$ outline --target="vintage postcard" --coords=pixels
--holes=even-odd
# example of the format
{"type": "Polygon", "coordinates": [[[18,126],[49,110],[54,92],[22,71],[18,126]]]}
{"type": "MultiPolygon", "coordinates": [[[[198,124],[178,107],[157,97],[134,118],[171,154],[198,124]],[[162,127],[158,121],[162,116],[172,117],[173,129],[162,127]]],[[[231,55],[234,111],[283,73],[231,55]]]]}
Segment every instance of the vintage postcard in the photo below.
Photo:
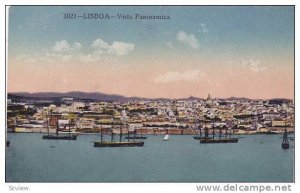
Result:
{"type": "MultiPolygon", "coordinates": [[[[295,177],[295,96],[295,6],[11,6],[7,8],[6,119],[5,181],[9,183],[18,182],[43,182],[50,183],[71,182],[118,183],[122,182],[167,183],[182,182],[205,183],[295,183],[295,177]]],[[[289,187],[273,184],[277,192],[289,187]]],[[[199,186],[197,191],[203,191],[205,187],[199,186]]]]}

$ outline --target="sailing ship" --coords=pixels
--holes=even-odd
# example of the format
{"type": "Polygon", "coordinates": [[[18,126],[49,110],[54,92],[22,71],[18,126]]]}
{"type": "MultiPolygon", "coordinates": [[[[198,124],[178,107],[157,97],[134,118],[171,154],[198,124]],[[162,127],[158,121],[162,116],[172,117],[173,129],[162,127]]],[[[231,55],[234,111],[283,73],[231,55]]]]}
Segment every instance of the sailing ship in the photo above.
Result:
{"type": "Polygon", "coordinates": [[[222,130],[223,130],[220,126],[219,131],[219,136],[217,139],[215,136],[215,127],[213,124],[212,131],[212,137],[209,137],[209,132],[207,126],[205,129],[205,133],[204,137],[200,139],[200,143],[236,143],[238,142],[238,138],[232,138],[230,135],[228,138],[228,129],[226,126],[225,132],[225,136],[226,137],[222,138],[222,130]]]}
{"type": "Polygon", "coordinates": [[[104,141],[103,138],[103,128],[101,128],[101,140],[99,141],[95,141],[94,143],[94,147],[136,147],[134,146],[140,147],[144,146],[144,142],[142,141],[135,141],[136,132],[134,132],[133,141],[130,141],[131,138],[129,128],[127,121],[128,117],[125,110],[122,110],[122,115],[121,119],[122,119],[124,123],[123,125],[126,125],[127,129],[127,141],[122,141],[123,131],[122,125],[120,128],[119,137],[119,141],[115,141],[114,138],[114,133],[112,128],[110,129],[111,139],[110,141],[104,141]]]}
{"type": "Polygon", "coordinates": [[[284,131],[283,139],[281,145],[282,148],[285,149],[289,149],[290,145],[289,144],[287,133],[287,129],[285,127],[285,133],[284,131]]]}
{"type": "Polygon", "coordinates": [[[127,141],[122,141],[123,130],[124,129],[120,128],[119,139],[119,141],[115,141],[114,138],[114,134],[113,129],[110,129],[111,139],[110,141],[104,141],[103,138],[103,133],[104,131],[102,127],[101,130],[101,136],[100,141],[95,141],[94,143],[94,147],[133,147],[137,146],[140,147],[144,145],[144,142],[142,141],[135,141],[135,138],[133,138],[133,141],[130,141],[130,133],[128,128],[127,135],[127,141]]]}
{"type": "Polygon", "coordinates": [[[59,129],[58,118],[53,118],[52,115],[52,110],[50,113],[50,118],[49,120],[50,126],[51,124],[56,126],[56,134],[54,135],[50,135],[49,130],[49,124],[47,126],[48,131],[47,135],[43,135],[43,139],[52,140],[77,140],[77,136],[79,135],[75,134],[71,134],[70,125],[72,124],[68,124],[69,128],[68,133],[68,135],[59,135],[59,129]]]}

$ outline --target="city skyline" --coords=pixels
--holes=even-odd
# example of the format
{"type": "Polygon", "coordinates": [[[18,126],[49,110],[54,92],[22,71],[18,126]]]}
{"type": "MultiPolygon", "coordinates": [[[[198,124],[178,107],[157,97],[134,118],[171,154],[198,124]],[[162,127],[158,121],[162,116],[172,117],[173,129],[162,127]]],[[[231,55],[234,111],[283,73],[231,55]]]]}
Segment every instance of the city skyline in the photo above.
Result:
{"type": "Polygon", "coordinates": [[[170,6],[133,6],[129,7],[111,6],[90,7],[66,6],[51,7],[43,6],[36,6],[16,7],[9,8],[7,82],[8,92],[65,92],[72,91],[95,92],[152,98],[180,98],[192,96],[206,98],[208,93],[218,98],[237,97],[245,97],[255,99],[280,98],[294,99],[294,7],[286,6],[243,6],[239,7],[231,6],[186,6],[182,7],[170,6]],[[64,19],[64,13],[75,13],[79,15],[93,13],[133,15],[133,19],[64,19]],[[135,19],[136,14],[169,16],[169,19],[135,19]]]}

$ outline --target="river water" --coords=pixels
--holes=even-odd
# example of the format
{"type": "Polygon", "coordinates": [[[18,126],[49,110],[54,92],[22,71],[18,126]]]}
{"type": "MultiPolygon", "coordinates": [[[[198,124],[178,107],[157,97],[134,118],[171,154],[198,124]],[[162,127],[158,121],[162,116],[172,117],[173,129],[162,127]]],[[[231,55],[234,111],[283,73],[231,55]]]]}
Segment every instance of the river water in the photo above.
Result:
{"type": "Polygon", "coordinates": [[[34,133],[9,133],[7,137],[11,142],[11,146],[6,148],[6,181],[9,182],[294,182],[294,141],[290,141],[292,148],[284,151],[281,147],[281,135],[254,135],[242,136],[237,144],[201,144],[191,136],[186,135],[176,136],[171,135],[169,141],[163,141],[163,135],[150,135],[145,141],[144,147],[131,147],[97,148],[93,147],[93,141],[100,139],[99,135],[89,134],[79,135],[76,141],[52,140],[42,140],[42,134],[34,133]]]}

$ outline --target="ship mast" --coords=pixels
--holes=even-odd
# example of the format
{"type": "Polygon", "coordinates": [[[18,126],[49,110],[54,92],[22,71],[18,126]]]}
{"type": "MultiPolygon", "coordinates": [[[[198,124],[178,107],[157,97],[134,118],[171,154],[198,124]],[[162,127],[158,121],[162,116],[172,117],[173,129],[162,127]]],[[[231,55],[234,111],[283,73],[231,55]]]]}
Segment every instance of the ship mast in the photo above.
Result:
{"type": "MultiPolygon", "coordinates": [[[[233,127],[231,127],[230,130],[229,134],[229,138],[233,137],[232,136],[233,131],[233,127]]],[[[235,125],[234,126],[235,128],[235,125]]]]}
{"type": "Polygon", "coordinates": [[[52,110],[50,110],[50,119],[49,117],[47,127],[48,137],[49,135],[49,125],[51,124],[52,114],[52,110]]]}
{"type": "Polygon", "coordinates": [[[202,125],[201,126],[201,121],[199,121],[199,125],[198,130],[199,128],[200,139],[202,137],[202,133],[201,129],[202,125]]]}
{"type": "MultiPolygon", "coordinates": [[[[69,123],[69,136],[71,136],[70,124],[72,123],[69,123]]],[[[70,122],[71,122],[71,121],[70,120],[70,122]]]]}
{"type": "Polygon", "coordinates": [[[120,127],[120,137],[119,142],[123,141],[122,140],[122,127],[120,127]]]}
{"type": "Polygon", "coordinates": [[[283,135],[283,141],[286,142],[287,140],[287,131],[285,127],[284,137],[283,135]]]}
{"type": "Polygon", "coordinates": [[[101,144],[103,140],[103,132],[102,127],[100,127],[101,137],[101,144]]]}
{"type": "Polygon", "coordinates": [[[213,122],[212,128],[213,126],[213,141],[214,139],[215,131],[215,127],[213,122]]]}
{"type": "Polygon", "coordinates": [[[127,123],[126,126],[128,131],[127,134],[128,143],[129,141],[130,136],[129,131],[129,127],[127,123]]]}
{"type": "Polygon", "coordinates": [[[113,128],[111,128],[111,142],[115,141],[114,140],[114,135],[113,128]]]}
{"type": "Polygon", "coordinates": [[[205,127],[205,138],[208,138],[208,129],[209,128],[205,127]]]}
{"type": "Polygon", "coordinates": [[[56,134],[58,137],[58,132],[59,128],[58,117],[56,120],[56,134]]]}
{"type": "Polygon", "coordinates": [[[136,129],[134,129],[133,141],[135,141],[136,135],[136,129]]]}
{"type": "Polygon", "coordinates": [[[283,137],[283,140],[281,146],[282,144],[282,148],[287,149],[289,148],[289,143],[287,133],[286,125],[285,124],[285,129],[283,137]]]}

